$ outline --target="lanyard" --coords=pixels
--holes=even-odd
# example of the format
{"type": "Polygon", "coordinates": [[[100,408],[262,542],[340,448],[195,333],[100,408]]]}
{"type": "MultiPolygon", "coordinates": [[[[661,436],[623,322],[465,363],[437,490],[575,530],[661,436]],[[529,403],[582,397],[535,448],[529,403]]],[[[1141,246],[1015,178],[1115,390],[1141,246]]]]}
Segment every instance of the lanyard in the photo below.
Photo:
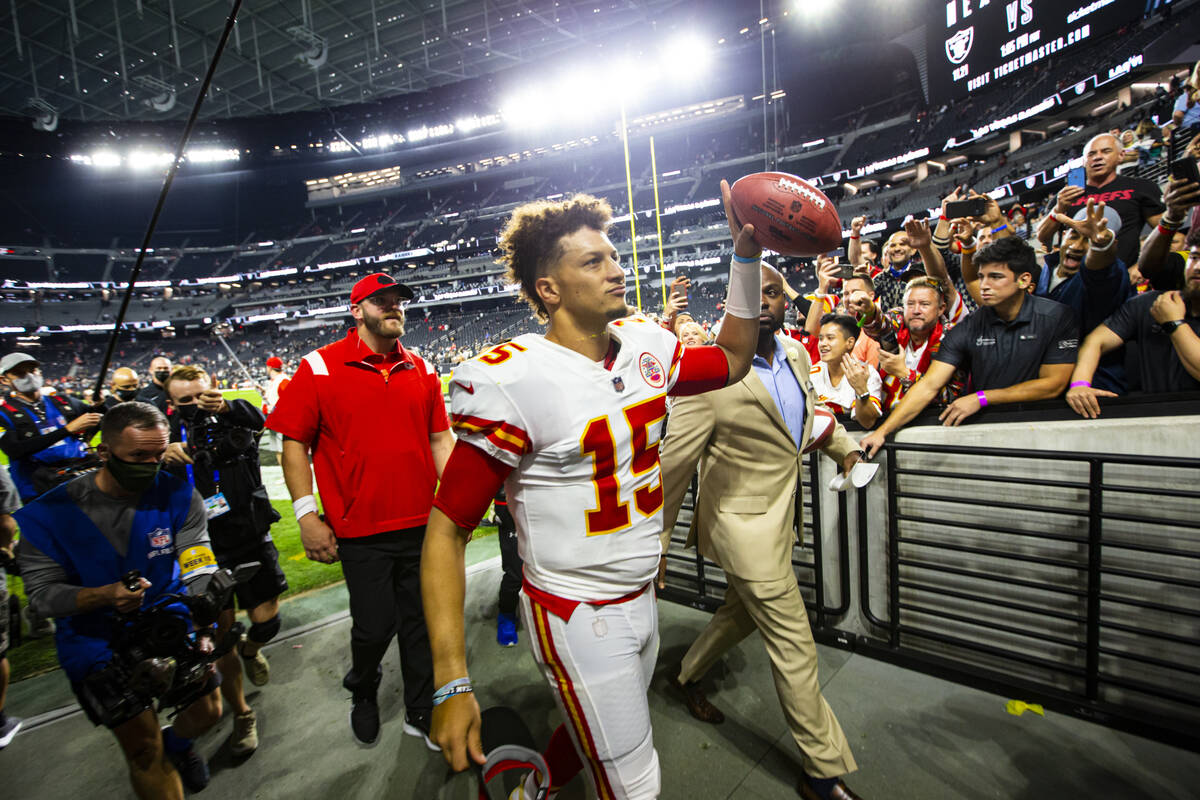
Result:
{"type": "MultiPolygon", "coordinates": [[[[195,488],[194,470],[192,464],[185,464],[185,470],[188,482],[195,488]]],[[[215,467],[213,471],[214,494],[220,494],[220,482],[219,471],[215,467]]],[[[186,448],[187,442],[187,427],[181,420],[180,424],[181,442],[186,448]]]]}

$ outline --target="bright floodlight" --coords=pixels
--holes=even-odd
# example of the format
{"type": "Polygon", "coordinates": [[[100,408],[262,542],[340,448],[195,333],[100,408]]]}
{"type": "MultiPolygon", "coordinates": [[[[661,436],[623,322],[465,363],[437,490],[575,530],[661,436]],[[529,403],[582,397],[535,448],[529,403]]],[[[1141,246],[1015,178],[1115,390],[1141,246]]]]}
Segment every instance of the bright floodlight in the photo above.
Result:
{"type": "Polygon", "coordinates": [[[507,124],[514,127],[539,127],[549,122],[554,112],[553,99],[548,97],[539,97],[533,94],[520,94],[512,97],[503,102],[501,108],[501,115],[507,124]]]}
{"type": "Polygon", "coordinates": [[[801,0],[795,4],[796,11],[805,16],[811,18],[818,18],[826,16],[837,4],[837,0],[801,0]]]}
{"type": "Polygon", "coordinates": [[[661,54],[661,59],[664,72],[676,79],[700,77],[707,72],[711,64],[711,51],[699,36],[694,34],[685,34],[668,41],[661,54]]]}
{"type": "Polygon", "coordinates": [[[91,158],[91,164],[97,167],[104,168],[109,168],[121,165],[121,157],[115,152],[108,150],[100,150],[92,153],[91,158]]]}

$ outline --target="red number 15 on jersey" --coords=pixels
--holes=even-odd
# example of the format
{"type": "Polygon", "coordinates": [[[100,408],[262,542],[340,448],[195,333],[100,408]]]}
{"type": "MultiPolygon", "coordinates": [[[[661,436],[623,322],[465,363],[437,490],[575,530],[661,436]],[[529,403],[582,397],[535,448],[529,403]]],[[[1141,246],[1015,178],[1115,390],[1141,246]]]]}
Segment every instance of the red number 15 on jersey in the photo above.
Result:
{"type": "MultiPolygon", "coordinates": [[[[586,513],[586,528],[589,536],[608,534],[630,527],[629,503],[621,501],[617,462],[616,445],[608,415],[590,419],[580,440],[580,453],[593,459],[593,480],[598,506],[586,513]]],[[[635,477],[645,474],[658,466],[659,440],[650,441],[650,427],[665,416],[665,395],[661,395],[622,409],[624,420],[630,431],[633,454],[631,470],[635,477]]],[[[650,517],[663,506],[663,490],[661,477],[653,484],[641,487],[634,492],[634,503],[641,516],[650,517]]]]}

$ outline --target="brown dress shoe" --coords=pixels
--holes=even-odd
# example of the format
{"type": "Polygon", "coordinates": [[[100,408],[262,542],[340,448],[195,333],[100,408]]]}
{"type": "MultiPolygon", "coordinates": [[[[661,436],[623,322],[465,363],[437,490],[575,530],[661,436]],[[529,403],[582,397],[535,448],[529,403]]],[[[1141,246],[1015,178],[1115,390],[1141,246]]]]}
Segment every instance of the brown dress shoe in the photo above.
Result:
{"type": "MultiPolygon", "coordinates": [[[[844,782],[839,779],[836,785],[830,793],[831,800],[863,800],[856,794],[847,787],[844,782]]],[[[809,783],[806,776],[802,775],[797,786],[797,791],[804,800],[823,800],[819,794],[815,791],[809,783]]]]}
{"type": "Polygon", "coordinates": [[[716,724],[722,723],[725,719],[723,713],[709,702],[704,692],[694,683],[683,684],[679,680],[677,674],[673,673],[669,679],[669,683],[682,695],[691,715],[698,720],[709,723],[716,724]]]}

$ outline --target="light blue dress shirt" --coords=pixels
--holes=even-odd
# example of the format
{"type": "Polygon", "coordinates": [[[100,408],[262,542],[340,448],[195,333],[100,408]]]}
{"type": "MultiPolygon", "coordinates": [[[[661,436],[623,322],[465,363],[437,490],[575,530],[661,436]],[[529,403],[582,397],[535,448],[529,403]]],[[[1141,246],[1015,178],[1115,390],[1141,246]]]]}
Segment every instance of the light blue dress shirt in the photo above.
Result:
{"type": "Polygon", "coordinates": [[[781,340],[774,336],[775,348],[772,362],[770,366],[762,356],[755,355],[752,361],[752,367],[769,394],[774,401],[786,424],[798,451],[801,447],[805,413],[805,395],[795,375],[787,362],[787,356],[781,340]]]}

